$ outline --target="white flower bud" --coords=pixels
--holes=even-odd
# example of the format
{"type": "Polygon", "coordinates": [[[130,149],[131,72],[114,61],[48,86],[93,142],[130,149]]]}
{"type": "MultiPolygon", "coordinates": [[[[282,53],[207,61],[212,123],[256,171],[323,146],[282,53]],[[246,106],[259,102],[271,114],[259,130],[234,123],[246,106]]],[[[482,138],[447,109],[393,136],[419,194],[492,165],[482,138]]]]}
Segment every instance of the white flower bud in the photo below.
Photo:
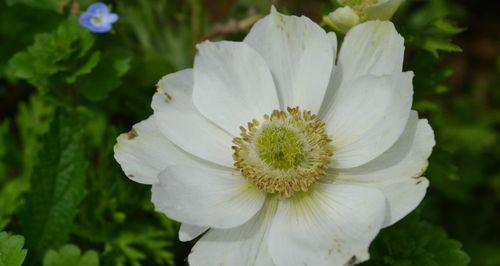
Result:
{"type": "Polygon", "coordinates": [[[404,0],[338,0],[339,4],[344,6],[330,13],[325,21],[328,25],[343,33],[347,32],[349,29],[358,24],[370,20],[390,20],[404,0]]]}
{"type": "Polygon", "coordinates": [[[360,23],[360,18],[356,12],[350,7],[349,6],[345,6],[337,9],[329,14],[328,17],[333,26],[338,30],[345,33],[346,32],[352,27],[360,23]]]}

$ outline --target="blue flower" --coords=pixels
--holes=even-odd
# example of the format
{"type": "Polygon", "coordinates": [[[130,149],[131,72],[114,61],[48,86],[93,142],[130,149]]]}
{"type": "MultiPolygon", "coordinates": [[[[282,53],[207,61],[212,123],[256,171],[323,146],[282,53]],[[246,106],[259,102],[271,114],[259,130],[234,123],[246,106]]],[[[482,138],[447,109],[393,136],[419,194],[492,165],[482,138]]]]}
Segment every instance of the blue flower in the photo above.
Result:
{"type": "Polygon", "coordinates": [[[110,13],[109,8],[103,3],[99,2],[91,5],[85,12],[80,15],[79,22],[80,24],[88,29],[93,32],[100,33],[109,32],[112,28],[112,24],[118,20],[118,15],[114,13],[110,13]]]}

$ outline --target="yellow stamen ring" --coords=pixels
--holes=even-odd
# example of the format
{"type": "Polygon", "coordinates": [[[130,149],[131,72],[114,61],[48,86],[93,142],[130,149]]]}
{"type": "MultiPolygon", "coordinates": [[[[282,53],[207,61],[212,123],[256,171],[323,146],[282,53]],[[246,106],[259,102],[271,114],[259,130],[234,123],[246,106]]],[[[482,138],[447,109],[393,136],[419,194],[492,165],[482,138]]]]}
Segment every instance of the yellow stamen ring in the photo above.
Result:
{"type": "Polygon", "coordinates": [[[326,134],[325,124],[315,115],[308,111],[300,111],[298,107],[293,108],[287,108],[287,111],[274,110],[270,115],[264,115],[262,123],[255,119],[248,123],[246,127],[240,126],[240,137],[233,138],[233,152],[234,166],[239,169],[243,176],[260,189],[268,193],[277,194],[282,197],[289,197],[299,191],[307,191],[311,185],[325,175],[330,163],[330,158],[333,153],[330,145],[331,141],[326,134]]]}

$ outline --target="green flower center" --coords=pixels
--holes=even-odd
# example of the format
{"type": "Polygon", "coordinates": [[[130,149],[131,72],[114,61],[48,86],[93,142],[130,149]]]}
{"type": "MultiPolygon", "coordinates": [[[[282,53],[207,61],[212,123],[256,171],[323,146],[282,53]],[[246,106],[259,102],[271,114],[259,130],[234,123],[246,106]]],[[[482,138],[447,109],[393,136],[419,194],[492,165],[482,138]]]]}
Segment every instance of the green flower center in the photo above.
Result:
{"type": "Polygon", "coordinates": [[[330,163],[332,152],[330,145],[331,140],[327,136],[324,123],[315,115],[308,111],[302,111],[297,108],[288,108],[287,111],[274,110],[270,115],[264,115],[262,122],[255,119],[247,123],[247,127],[240,126],[241,136],[233,139],[233,157],[235,161],[234,165],[248,181],[264,192],[278,195],[282,197],[290,197],[300,191],[307,191],[310,186],[325,175],[330,163]]]}
{"type": "Polygon", "coordinates": [[[259,157],[268,164],[273,167],[279,169],[286,169],[299,167],[304,158],[304,144],[296,132],[284,126],[265,126],[258,136],[255,144],[259,157]]]}

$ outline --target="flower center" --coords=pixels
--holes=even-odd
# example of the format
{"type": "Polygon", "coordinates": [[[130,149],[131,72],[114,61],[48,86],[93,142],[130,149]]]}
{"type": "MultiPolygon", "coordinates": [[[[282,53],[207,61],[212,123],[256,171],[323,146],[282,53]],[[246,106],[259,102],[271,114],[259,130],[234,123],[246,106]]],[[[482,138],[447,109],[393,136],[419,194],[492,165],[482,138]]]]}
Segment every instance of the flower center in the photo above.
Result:
{"type": "Polygon", "coordinates": [[[285,111],[274,110],[271,115],[264,115],[262,123],[255,119],[248,123],[246,127],[240,126],[241,136],[233,139],[233,155],[235,167],[240,170],[243,176],[260,189],[268,193],[277,194],[282,197],[289,197],[299,191],[307,191],[311,185],[325,175],[329,165],[332,152],[330,145],[330,140],[327,136],[324,123],[309,111],[301,111],[297,108],[289,108],[285,111]]]}
{"type": "Polygon", "coordinates": [[[285,126],[267,125],[262,128],[262,129],[256,140],[256,147],[258,156],[270,166],[279,169],[287,169],[299,166],[304,158],[304,145],[297,132],[295,132],[291,129],[285,126]]]}
{"type": "Polygon", "coordinates": [[[102,16],[98,15],[91,17],[91,23],[96,26],[100,26],[104,24],[104,20],[102,16]]]}

